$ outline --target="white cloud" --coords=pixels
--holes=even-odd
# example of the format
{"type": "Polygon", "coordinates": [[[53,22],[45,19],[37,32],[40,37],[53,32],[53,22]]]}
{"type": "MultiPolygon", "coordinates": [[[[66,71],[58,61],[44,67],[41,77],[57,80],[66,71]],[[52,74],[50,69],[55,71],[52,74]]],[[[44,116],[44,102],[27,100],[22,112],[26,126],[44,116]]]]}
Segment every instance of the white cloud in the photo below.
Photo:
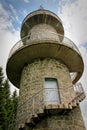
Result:
{"type": "Polygon", "coordinates": [[[16,11],[12,5],[10,3],[9,6],[14,14],[16,15],[16,11]]]}
{"type": "Polygon", "coordinates": [[[0,5],[0,32],[3,30],[8,29],[12,27],[12,23],[10,19],[9,20],[9,15],[7,11],[6,12],[1,4],[0,5]]]}
{"type": "Polygon", "coordinates": [[[14,8],[12,4],[9,4],[9,6],[13,14],[13,16],[11,16],[13,20],[17,20],[17,22],[21,23],[17,14],[17,12],[15,8],[14,8]]]}
{"type": "Polygon", "coordinates": [[[15,30],[14,26],[13,25],[11,19],[10,21],[9,13],[5,10],[1,4],[0,5],[0,17],[1,15],[0,20],[0,54],[1,52],[0,59],[0,65],[6,66],[4,65],[4,61],[5,61],[7,57],[7,53],[10,51],[10,47],[13,46],[14,42],[19,38],[19,31],[15,30]]]}
{"type": "MultiPolygon", "coordinates": [[[[83,43],[83,46],[85,41],[87,44],[87,12],[86,14],[87,8],[87,4],[86,0],[77,0],[73,2],[70,2],[70,0],[61,0],[60,5],[60,7],[58,11],[58,15],[62,18],[61,19],[63,22],[65,30],[65,35],[71,39],[72,41],[73,39],[76,44],[77,42],[77,45],[82,45],[83,43]],[[62,4],[63,2],[63,6],[62,4]]],[[[82,77],[81,79],[82,83],[83,81],[84,87],[86,90],[87,91],[86,83],[87,81],[87,75],[86,77],[87,71],[87,49],[82,46],[79,47],[81,48],[79,48],[83,58],[85,68],[84,66],[84,72],[82,77]]]]}
{"type": "MultiPolygon", "coordinates": [[[[71,39],[71,40],[75,42],[74,43],[80,47],[80,51],[82,54],[83,59],[84,63],[84,71],[82,76],[80,80],[80,81],[82,84],[86,94],[87,96],[87,84],[86,86],[87,82],[87,49],[81,46],[85,44],[83,43],[87,43],[87,0],[76,0],[72,2],[71,0],[61,0],[59,4],[60,5],[58,11],[58,15],[61,19],[63,22],[63,23],[65,30],[65,36],[66,36],[71,39]]],[[[81,103],[81,107],[83,118],[85,122],[86,128],[87,126],[87,111],[86,113],[87,105],[87,98],[81,103]]]]}
{"type": "Polygon", "coordinates": [[[86,99],[82,102],[81,103],[81,107],[83,118],[85,122],[86,127],[87,129],[87,109],[86,111],[87,107],[87,49],[83,47],[81,47],[80,50],[83,58],[84,64],[84,71],[82,76],[80,80],[82,84],[86,95],[86,99]]]}
{"type": "Polygon", "coordinates": [[[22,13],[23,17],[27,16],[28,15],[28,11],[24,9],[22,13]]]}
{"type": "Polygon", "coordinates": [[[58,10],[58,14],[62,20],[65,28],[65,35],[70,38],[78,45],[82,44],[83,43],[87,42],[87,12],[86,14],[87,10],[87,1],[85,0],[77,0],[73,2],[69,2],[71,1],[69,0],[65,2],[65,0],[61,0],[59,4],[60,6],[58,10]]]}
{"type": "MultiPolygon", "coordinates": [[[[5,72],[6,64],[7,60],[9,52],[10,52],[10,50],[14,44],[18,41],[19,37],[19,31],[15,30],[15,29],[10,18],[9,14],[10,13],[6,11],[0,3],[0,66],[4,67],[3,68],[3,70],[6,77],[6,70],[5,72]]],[[[13,86],[12,87],[13,89],[13,86]]]]}
{"type": "Polygon", "coordinates": [[[29,3],[30,0],[24,0],[25,3],[29,3]]]}

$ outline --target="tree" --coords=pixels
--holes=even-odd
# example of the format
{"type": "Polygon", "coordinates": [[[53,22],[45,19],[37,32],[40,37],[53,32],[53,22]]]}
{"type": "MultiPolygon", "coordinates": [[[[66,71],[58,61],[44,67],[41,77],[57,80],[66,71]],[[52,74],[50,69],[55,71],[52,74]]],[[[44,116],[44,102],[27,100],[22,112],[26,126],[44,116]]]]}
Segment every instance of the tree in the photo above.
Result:
{"type": "Polygon", "coordinates": [[[3,86],[4,84],[3,91],[4,95],[3,96],[3,107],[4,115],[4,119],[3,126],[4,130],[8,130],[8,126],[10,119],[9,121],[10,114],[12,110],[11,111],[12,105],[11,101],[12,103],[11,99],[10,94],[10,86],[8,80],[5,80],[3,86]]]}
{"type": "Polygon", "coordinates": [[[3,81],[4,75],[3,77],[2,67],[0,67],[0,87],[3,83],[3,81]]]}
{"type": "Polygon", "coordinates": [[[2,126],[3,120],[4,122],[3,115],[4,115],[3,112],[3,94],[4,96],[3,91],[3,81],[4,75],[3,77],[2,67],[0,67],[0,130],[3,130],[2,126]]]}
{"type": "Polygon", "coordinates": [[[9,81],[6,79],[5,81],[4,78],[2,70],[2,67],[0,67],[0,130],[14,130],[16,116],[17,106],[18,99],[16,91],[15,90],[12,96],[11,97],[10,88],[9,81]]]}
{"type": "MultiPolygon", "coordinates": [[[[9,128],[10,130],[14,130],[16,122],[17,111],[17,107],[18,101],[17,91],[15,90],[13,93],[11,100],[12,105],[11,110],[10,116],[8,117],[10,117],[9,120],[9,128]]],[[[11,106],[11,105],[10,104],[10,106],[11,106]]]]}

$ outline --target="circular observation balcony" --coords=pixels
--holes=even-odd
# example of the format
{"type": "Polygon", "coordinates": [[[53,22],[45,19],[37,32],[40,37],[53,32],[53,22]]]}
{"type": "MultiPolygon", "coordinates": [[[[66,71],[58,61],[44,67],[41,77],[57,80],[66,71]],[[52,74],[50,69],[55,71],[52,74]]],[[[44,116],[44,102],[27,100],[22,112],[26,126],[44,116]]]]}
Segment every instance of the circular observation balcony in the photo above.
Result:
{"type": "Polygon", "coordinates": [[[56,33],[50,33],[50,31],[48,35],[46,34],[37,33],[33,35],[30,36],[30,35],[27,36],[15,44],[11,50],[8,58],[6,71],[9,79],[15,86],[19,88],[21,72],[24,66],[28,64],[33,62],[36,58],[37,59],[51,58],[59,60],[67,66],[68,68],[69,69],[73,84],[77,82],[81,76],[83,72],[84,66],[82,58],[80,53],[77,47],[71,40],[67,38],[62,35],[60,35],[56,33]]]}
{"type": "Polygon", "coordinates": [[[43,10],[39,9],[41,10],[37,10],[33,12],[32,12],[26,16],[22,24],[21,29],[21,34],[20,32],[21,38],[23,38],[28,35],[29,35],[30,30],[36,25],[41,24],[46,24],[50,25],[56,29],[54,30],[58,31],[56,32],[62,35],[64,35],[64,30],[61,19],[54,13],[50,11],[42,9],[43,10]]]}

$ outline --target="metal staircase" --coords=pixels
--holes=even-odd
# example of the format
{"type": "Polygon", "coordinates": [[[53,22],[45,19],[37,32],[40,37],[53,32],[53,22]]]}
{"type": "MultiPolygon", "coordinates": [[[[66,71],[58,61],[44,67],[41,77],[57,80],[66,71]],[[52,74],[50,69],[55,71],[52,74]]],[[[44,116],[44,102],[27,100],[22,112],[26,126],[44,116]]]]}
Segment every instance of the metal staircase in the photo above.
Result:
{"type": "MultiPolygon", "coordinates": [[[[57,112],[59,114],[65,114],[74,108],[85,98],[85,94],[83,89],[81,83],[76,83],[78,84],[74,85],[75,96],[70,102],[61,104],[48,104],[48,106],[45,106],[43,96],[42,97],[43,93],[43,90],[41,90],[32,97],[30,99],[26,100],[27,101],[23,104],[22,105],[23,108],[25,108],[25,110],[23,110],[23,116],[21,113],[20,117],[21,115],[21,124],[18,125],[18,129],[21,130],[25,130],[25,127],[26,125],[30,127],[34,127],[37,123],[47,116],[50,116],[48,115],[53,114],[57,112]]],[[[20,106],[18,106],[18,109],[20,113],[20,106]]]]}

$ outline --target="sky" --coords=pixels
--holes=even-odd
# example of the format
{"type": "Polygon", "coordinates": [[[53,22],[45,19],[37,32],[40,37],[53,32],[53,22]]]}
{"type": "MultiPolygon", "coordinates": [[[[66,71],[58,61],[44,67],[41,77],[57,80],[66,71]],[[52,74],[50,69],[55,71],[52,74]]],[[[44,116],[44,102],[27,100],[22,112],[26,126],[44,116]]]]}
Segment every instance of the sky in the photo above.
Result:
{"type": "MultiPolygon", "coordinates": [[[[34,11],[40,8],[40,5],[44,7],[43,8],[51,11],[58,15],[62,21],[65,31],[65,36],[72,40],[77,46],[79,49],[82,55],[84,63],[84,71],[82,76],[79,82],[81,82],[83,86],[86,96],[87,94],[87,0],[0,0],[0,66],[2,66],[4,71],[5,76],[6,76],[6,72],[5,67],[6,69],[6,64],[10,50],[13,46],[17,42],[20,40],[20,30],[22,22],[26,15],[33,11],[34,11]]],[[[84,121],[85,121],[86,126],[87,128],[87,97],[80,105],[84,121]]],[[[15,88],[11,83],[11,90],[12,92],[15,88]]]]}

